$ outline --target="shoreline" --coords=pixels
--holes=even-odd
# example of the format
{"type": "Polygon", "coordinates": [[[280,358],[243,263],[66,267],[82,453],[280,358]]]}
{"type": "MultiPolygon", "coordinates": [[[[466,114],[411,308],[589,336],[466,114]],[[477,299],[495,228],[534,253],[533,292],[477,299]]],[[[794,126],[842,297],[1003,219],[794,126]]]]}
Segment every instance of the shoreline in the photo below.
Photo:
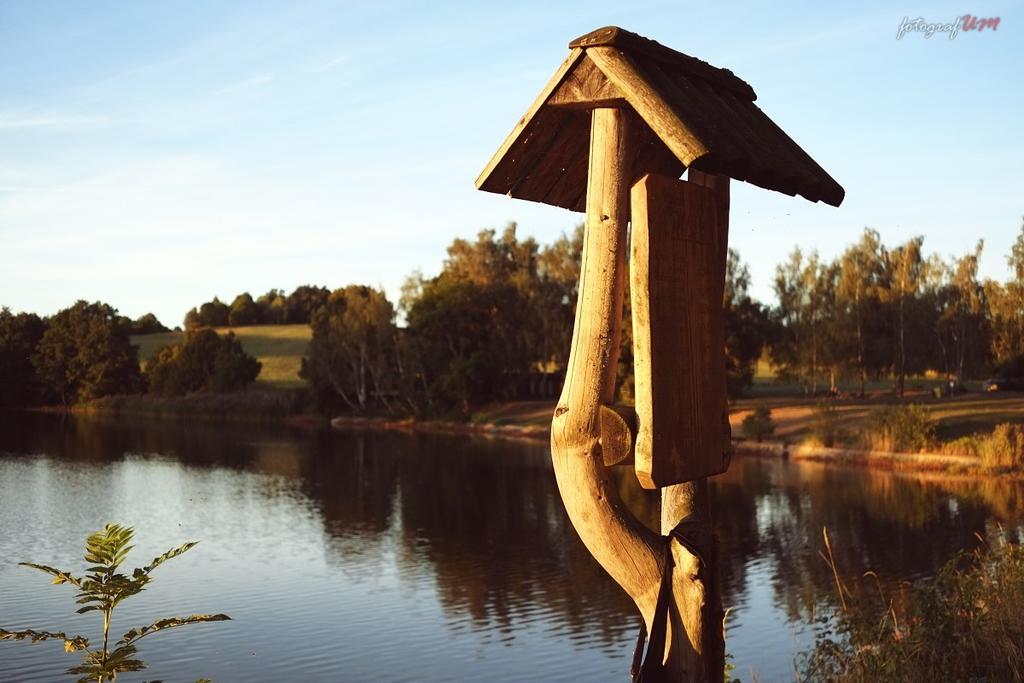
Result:
{"type": "MultiPolygon", "coordinates": [[[[133,418],[168,421],[196,420],[206,422],[245,423],[259,422],[306,429],[327,427],[340,431],[385,431],[409,433],[471,435],[485,438],[546,443],[550,441],[550,425],[438,420],[418,420],[411,418],[340,416],[332,418],[306,413],[250,413],[228,409],[214,412],[151,409],[158,406],[131,405],[128,401],[67,407],[49,406],[21,408],[17,410],[34,413],[133,418]]],[[[733,439],[734,454],[746,456],[778,458],[889,471],[924,473],[943,478],[967,477],[981,479],[1022,479],[1024,473],[984,470],[976,457],[938,453],[910,453],[877,451],[849,448],[830,448],[808,444],[792,444],[782,441],[755,442],[743,439],[733,439]]]]}
{"type": "Polygon", "coordinates": [[[551,429],[547,426],[462,422],[435,420],[417,420],[410,418],[403,419],[371,417],[338,416],[330,419],[330,428],[342,431],[376,430],[381,431],[398,431],[410,433],[429,433],[470,434],[488,437],[516,440],[528,440],[548,443],[551,429]]]}
{"type": "MultiPolygon", "coordinates": [[[[845,466],[862,467],[886,471],[928,474],[942,478],[1021,479],[1024,475],[1020,473],[982,470],[977,458],[971,456],[924,452],[920,453],[908,453],[842,448],[831,448],[806,444],[790,444],[778,441],[755,442],[742,439],[733,439],[734,454],[752,457],[767,457],[845,466]]],[[[412,419],[398,420],[386,418],[338,416],[330,420],[331,429],[343,431],[378,430],[423,433],[469,434],[491,438],[548,442],[550,437],[550,428],[546,426],[460,422],[433,420],[418,421],[412,419]]]]}

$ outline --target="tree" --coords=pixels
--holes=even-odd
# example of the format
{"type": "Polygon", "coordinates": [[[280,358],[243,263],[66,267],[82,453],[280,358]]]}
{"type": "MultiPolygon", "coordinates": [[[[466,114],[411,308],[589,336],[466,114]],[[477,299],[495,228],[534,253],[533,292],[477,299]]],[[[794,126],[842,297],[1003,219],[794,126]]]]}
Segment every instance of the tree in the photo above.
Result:
{"type": "Polygon", "coordinates": [[[140,390],[142,385],[136,347],[130,343],[128,326],[117,315],[116,310],[106,304],[78,301],[75,305],[59,312],[51,318],[32,357],[32,363],[41,382],[65,406],[117,393],[128,393],[140,390]]]}
{"type": "Polygon", "coordinates": [[[992,281],[986,281],[984,289],[988,312],[988,319],[991,331],[991,354],[994,361],[999,364],[1024,354],[1024,222],[1007,259],[1011,272],[1011,279],[1004,284],[992,281]]]}
{"type": "Polygon", "coordinates": [[[232,303],[229,310],[228,320],[228,324],[233,327],[252,325],[259,323],[259,316],[260,312],[258,307],[250,294],[246,292],[237,296],[232,303]]]}
{"type": "Polygon", "coordinates": [[[202,326],[207,327],[225,327],[229,325],[229,317],[230,311],[229,306],[215,297],[212,301],[202,304],[199,309],[199,320],[202,326]]]}
{"type": "Polygon", "coordinates": [[[855,360],[860,382],[860,395],[864,396],[867,377],[869,373],[877,376],[888,360],[888,346],[883,342],[887,331],[879,294],[884,288],[884,250],[878,232],[866,227],[861,240],[846,250],[841,258],[841,271],[837,293],[839,309],[850,322],[855,341],[855,360]],[[867,340],[872,339],[872,345],[868,347],[867,340]]]}
{"type": "Polygon", "coordinates": [[[184,318],[183,325],[186,331],[197,329],[202,327],[199,315],[199,310],[193,306],[186,314],[184,318]]]}
{"type": "Polygon", "coordinates": [[[276,289],[271,289],[265,294],[260,296],[256,302],[260,312],[259,317],[259,321],[263,324],[285,324],[287,317],[287,299],[282,290],[276,289]]]}
{"type": "MultiPolygon", "coordinates": [[[[804,368],[806,364],[806,344],[805,339],[808,335],[808,304],[809,300],[807,270],[802,252],[799,248],[795,248],[785,263],[777,265],[773,287],[778,300],[777,318],[781,326],[781,333],[772,344],[773,358],[783,369],[786,374],[793,375],[805,386],[809,384],[805,381],[804,368]]],[[[726,297],[730,295],[729,289],[738,286],[729,284],[730,276],[727,275],[726,297]]]]}
{"type": "Polygon", "coordinates": [[[245,352],[240,342],[231,331],[222,336],[210,328],[201,328],[187,333],[183,343],[161,347],[147,365],[146,378],[150,392],[165,395],[182,395],[197,391],[220,393],[242,389],[256,379],[261,369],[261,363],[245,352]]]}
{"type": "Polygon", "coordinates": [[[5,307],[0,310],[0,406],[11,406],[30,405],[44,400],[43,389],[30,358],[45,331],[46,325],[37,315],[29,313],[13,314],[5,307]]]}
{"type": "Polygon", "coordinates": [[[989,346],[987,342],[986,306],[983,287],[978,280],[978,264],[984,245],[983,240],[979,240],[974,250],[954,260],[952,267],[946,270],[946,281],[940,292],[939,305],[939,314],[936,326],[936,334],[944,356],[947,376],[951,381],[955,377],[957,383],[963,382],[965,368],[979,368],[986,363],[989,346]]]}
{"type": "Polygon", "coordinates": [[[498,284],[481,285],[445,273],[425,284],[421,295],[407,312],[408,336],[426,407],[442,412],[456,408],[468,413],[470,406],[489,400],[514,396],[515,385],[511,380],[526,370],[529,364],[529,352],[521,342],[527,311],[526,303],[513,286],[498,284]]]}
{"type": "Polygon", "coordinates": [[[332,292],[325,305],[314,311],[312,321],[313,334],[308,354],[303,360],[301,376],[309,381],[319,405],[331,407],[340,400],[352,412],[363,412],[378,407],[391,411],[390,396],[396,395],[399,368],[396,353],[395,309],[382,291],[364,286],[352,285],[332,292]]]}
{"type": "Polygon", "coordinates": [[[737,396],[752,383],[756,365],[765,347],[774,337],[774,327],[768,309],[749,296],[750,276],[749,269],[741,260],[737,251],[729,248],[723,301],[724,313],[726,369],[727,390],[731,397],[737,396]]]}
{"type": "Polygon", "coordinates": [[[541,249],[537,258],[537,292],[534,298],[534,310],[537,317],[539,346],[537,350],[542,367],[564,367],[568,359],[578,292],[578,281],[582,257],[584,226],[581,222],[576,226],[571,235],[563,234],[553,243],[541,249]]]}
{"type": "Polygon", "coordinates": [[[142,335],[169,332],[168,328],[160,322],[158,318],[152,313],[148,313],[141,316],[130,324],[130,330],[132,335],[142,335]]]}
{"type": "Polygon", "coordinates": [[[894,301],[896,313],[894,325],[897,348],[897,390],[900,397],[904,395],[905,381],[907,365],[906,336],[908,309],[916,298],[921,285],[925,265],[922,254],[923,237],[919,236],[909,240],[904,244],[887,253],[887,266],[890,272],[888,279],[891,284],[891,297],[894,301]]]}
{"type": "Polygon", "coordinates": [[[287,298],[285,304],[285,322],[292,324],[310,324],[314,313],[320,308],[326,304],[331,292],[325,287],[317,287],[309,285],[303,285],[296,288],[287,298]]]}

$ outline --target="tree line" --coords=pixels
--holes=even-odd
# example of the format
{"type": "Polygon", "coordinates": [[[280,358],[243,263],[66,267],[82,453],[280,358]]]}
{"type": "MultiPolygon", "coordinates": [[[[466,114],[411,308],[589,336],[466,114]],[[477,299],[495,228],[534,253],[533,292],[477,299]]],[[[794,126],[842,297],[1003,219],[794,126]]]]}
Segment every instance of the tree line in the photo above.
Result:
{"type": "Polygon", "coordinates": [[[325,305],[331,292],[328,288],[302,284],[287,296],[281,289],[272,289],[255,299],[247,292],[238,295],[228,304],[215,297],[211,300],[189,310],[184,319],[185,330],[197,329],[203,327],[234,327],[258,325],[309,324],[314,311],[325,305]]]}
{"type": "Polygon", "coordinates": [[[69,406],[110,395],[149,392],[167,395],[179,395],[198,390],[229,391],[243,387],[256,379],[260,369],[259,361],[245,353],[234,334],[220,335],[209,329],[197,330],[181,342],[160,348],[143,369],[140,365],[137,346],[131,343],[131,335],[168,331],[151,313],[132,321],[106,303],[80,301],[46,319],[32,313],[12,313],[7,307],[0,309],[0,406],[62,405],[69,406]]]}
{"type": "MultiPolygon", "coordinates": [[[[440,274],[430,279],[417,272],[407,279],[396,307],[381,290],[355,285],[331,292],[326,305],[312,314],[312,342],[302,370],[317,403],[326,409],[362,412],[379,410],[431,415],[467,414],[472,406],[492,401],[531,397],[553,398],[560,387],[572,337],[583,242],[583,225],[543,247],[531,238],[519,239],[515,223],[501,231],[481,230],[475,241],[456,239],[451,243],[440,274]],[[406,325],[396,325],[400,314],[406,325]]],[[[737,391],[752,380],[756,363],[771,332],[771,311],[751,298],[749,272],[735,252],[730,253],[725,302],[727,333],[727,364],[730,387],[737,391]]],[[[627,319],[619,370],[623,399],[632,398],[632,341],[627,319]]]]}
{"type": "MultiPolygon", "coordinates": [[[[397,302],[390,301],[382,290],[358,284],[333,290],[305,284],[287,296],[275,289],[255,300],[243,293],[229,307],[216,299],[188,312],[183,341],[158,351],[142,371],[128,335],[167,329],[151,314],[131,322],[106,304],[80,302],[48,319],[25,313],[0,312],[0,404],[75,403],[114,393],[146,391],[169,394],[229,390],[245,386],[257,377],[260,367],[231,334],[218,335],[209,328],[260,322],[309,322],[313,335],[301,371],[316,404],[324,411],[429,415],[464,414],[481,403],[530,397],[551,398],[558,392],[570,347],[583,242],[583,226],[547,245],[518,237],[515,223],[500,231],[482,230],[474,240],[454,239],[438,276],[427,278],[418,272],[407,278],[397,302]]],[[[778,303],[772,308],[751,297],[749,269],[734,250],[729,251],[723,307],[726,332],[725,360],[730,394],[735,396],[752,383],[759,359],[767,356],[785,379],[795,381],[809,393],[834,390],[840,381],[855,383],[862,391],[869,380],[890,379],[897,393],[909,377],[933,370],[957,382],[991,372],[1024,373],[1024,224],[1008,258],[1012,277],[1003,282],[978,277],[982,243],[959,257],[926,256],[921,236],[889,248],[872,229],[831,262],[797,249],[776,270],[773,285],[778,303]]],[[[633,398],[631,324],[627,295],[619,373],[620,399],[633,398]]]]}
{"type": "Polygon", "coordinates": [[[860,239],[832,261],[822,260],[815,251],[805,255],[798,247],[776,270],[773,286],[778,300],[774,315],[778,336],[771,341],[772,360],[788,376],[813,394],[823,387],[834,389],[839,379],[854,380],[862,394],[868,380],[892,379],[895,391],[902,394],[908,376],[933,371],[955,384],[990,373],[1018,373],[1024,348],[1024,224],[1007,258],[1011,275],[1005,282],[979,278],[978,265],[985,245],[981,239],[969,252],[949,258],[925,253],[923,237],[919,236],[892,247],[884,245],[878,232],[866,228],[860,239]]]}

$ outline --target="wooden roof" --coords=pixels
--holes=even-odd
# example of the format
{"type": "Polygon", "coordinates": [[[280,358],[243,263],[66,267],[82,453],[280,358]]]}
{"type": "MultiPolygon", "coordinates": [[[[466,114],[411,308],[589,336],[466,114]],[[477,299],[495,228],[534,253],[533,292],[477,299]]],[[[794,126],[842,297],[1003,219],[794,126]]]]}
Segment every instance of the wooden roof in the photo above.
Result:
{"type": "Polygon", "coordinates": [[[750,86],[734,74],[617,27],[604,27],[571,42],[569,55],[475,181],[479,189],[584,212],[590,137],[590,109],[603,105],[630,108],[637,116],[634,168],[636,178],[648,172],[680,177],[687,167],[750,182],[760,187],[840,206],[845,190],[755,104],[756,94],[750,86]]]}

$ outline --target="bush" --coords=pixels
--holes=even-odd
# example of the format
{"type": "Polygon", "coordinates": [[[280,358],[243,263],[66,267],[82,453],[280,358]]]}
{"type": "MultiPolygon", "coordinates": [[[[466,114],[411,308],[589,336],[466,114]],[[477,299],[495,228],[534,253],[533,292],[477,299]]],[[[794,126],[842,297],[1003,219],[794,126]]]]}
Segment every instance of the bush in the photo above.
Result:
{"type": "Polygon", "coordinates": [[[899,615],[892,602],[878,601],[877,585],[872,583],[852,597],[851,610],[828,619],[830,628],[824,628],[814,651],[801,657],[803,664],[802,680],[855,682],[898,681],[1018,681],[1024,679],[1024,549],[1018,545],[1005,544],[986,553],[961,554],[946,564],[929,584],[915,591],[906,614],[899,615]]]}
{"type": "Polygon", "coordinates": [[[775,431],[776,426],[771,416],[771,409],[767,404],[761,403],[755,408],[753,412],[745,417],[742,423],[742,429],[745,437],[760,442],[765,438],[773,435],[775,431]]]}
{"type": "Polygon", "coordinates": [[[253,357],[245,353],[239,341],[231,331],[223,337],[210,329],[201,329],[187,333],[184,343],[161,347],[147,365],[146,376],[150,392],[166,395],[181,395],[195,391],[226,392],[242,388],[254,381],[260,372],[261,364],[253,357]]]}
{"type": "Polygon", "coordinates": [[[1019,467],[1024,461],[1024,425],[1008,423],[1002,423],[995,427],[992,434],[979,440],[978,451],[982,466],[987,469],[1007,469],[1019,467]]]}
{"type": "Polygon", "coordinates": [[[823,446],[831,448],[840,438],[841,431],[839,425],[838,412],[831,401],[821,401],[816,405],[811,424],[811,435],[823,446]]]}
{"type": "Polygon", "coordinates": [[[1024,354],[1020,354],[1001,363],[995,367],[994,372],[995,376],[999,378],[1004,378],[1008,379],[1024,377],[1024,354]]]}
{"type": "Polygon", "coordinates": [[[935,439],[935,427],[926,408],[917,404],[881,406],[870,413],[863,437],[866,446],[872,450],[899,452],[919,452],[932,446],[935,439]]]}

